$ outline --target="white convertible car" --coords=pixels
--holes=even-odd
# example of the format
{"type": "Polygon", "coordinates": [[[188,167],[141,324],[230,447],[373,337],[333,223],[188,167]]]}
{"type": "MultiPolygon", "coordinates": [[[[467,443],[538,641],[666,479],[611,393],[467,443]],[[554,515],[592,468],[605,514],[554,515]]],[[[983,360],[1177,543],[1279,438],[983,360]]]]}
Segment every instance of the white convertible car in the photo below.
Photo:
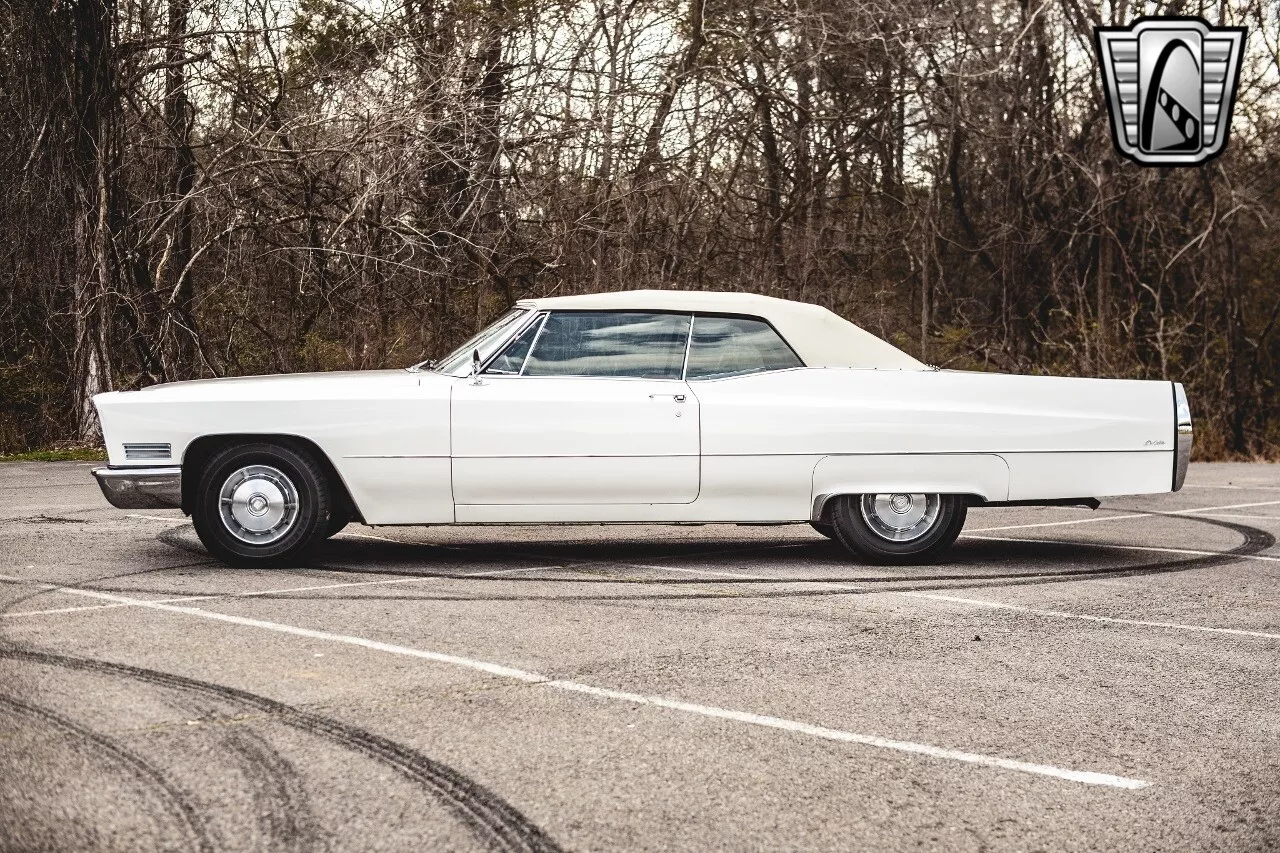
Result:
{"type": "Polygon", "coordinates": [[[525,300],[448,357],[408,369],[220,379],[173,383],[96,396],[110,463],[94,472],[108,501],[120,508],[178,507],[191,516],[198,535],[213,555],[237,565],[291,562],[354,519],[372,525],[579,523],[808,523],[864,560],[914,564],[939,557],[960,534],[969,506],[1052,504],[1097,505],[1096,496],[1177,491],[1184,481],[1192,443],[1192,425],[1182,385],[1164,381],[1043,377],[937,370],[818,306],[747,294],[665,291],[630,292],[525,300]]]}

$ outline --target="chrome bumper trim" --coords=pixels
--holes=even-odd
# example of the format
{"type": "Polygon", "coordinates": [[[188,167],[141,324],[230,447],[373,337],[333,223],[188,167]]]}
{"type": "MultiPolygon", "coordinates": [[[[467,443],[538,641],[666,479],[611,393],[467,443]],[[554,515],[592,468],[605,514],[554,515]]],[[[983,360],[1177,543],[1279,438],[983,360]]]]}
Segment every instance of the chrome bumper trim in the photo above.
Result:
{"type": "Polygon", "coordinates": [[[92,469],[105,498],[116,508],[127,509],[181,508],[181,467],[129,468],[107,468],[92,469]]]}
{"type": "Polygon", "coordinates": [[[1181,383],[1173,383],[1175,415],[1175,458],[1172,485],[1172,491],[1179,491],[1183,486],[1188,470],[1194,438],[1193,424],[1185,390],[1181,383]]]}

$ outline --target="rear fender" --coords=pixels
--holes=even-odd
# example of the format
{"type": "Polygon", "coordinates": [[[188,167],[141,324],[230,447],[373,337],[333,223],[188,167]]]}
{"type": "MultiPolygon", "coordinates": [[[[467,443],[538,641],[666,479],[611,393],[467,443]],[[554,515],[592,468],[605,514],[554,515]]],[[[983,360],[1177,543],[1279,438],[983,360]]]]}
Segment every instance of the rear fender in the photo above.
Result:
{"type": "Polygon", "coordinates": [[[826,456],[818,461],[813,474],[812,520],[821,522],[829,498],[842,495],[900,492],[973,495],[984,501],[1001,501],[1009,499],[1009,467],[1001,456],[993,454],[879,454],[869,455],[826,456]]]}

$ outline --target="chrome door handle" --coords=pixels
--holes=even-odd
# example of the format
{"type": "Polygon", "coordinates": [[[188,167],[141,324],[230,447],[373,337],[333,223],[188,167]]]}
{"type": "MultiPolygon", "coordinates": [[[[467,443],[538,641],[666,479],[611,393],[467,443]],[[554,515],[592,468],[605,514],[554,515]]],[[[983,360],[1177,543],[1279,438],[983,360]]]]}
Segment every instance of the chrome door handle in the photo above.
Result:
{"type": "Polygon", "coordinates": [[[687,399],[685,394],[650,394],[648,398],[652,399],[670,397],[676,402],[683,402],[687,399]]]}

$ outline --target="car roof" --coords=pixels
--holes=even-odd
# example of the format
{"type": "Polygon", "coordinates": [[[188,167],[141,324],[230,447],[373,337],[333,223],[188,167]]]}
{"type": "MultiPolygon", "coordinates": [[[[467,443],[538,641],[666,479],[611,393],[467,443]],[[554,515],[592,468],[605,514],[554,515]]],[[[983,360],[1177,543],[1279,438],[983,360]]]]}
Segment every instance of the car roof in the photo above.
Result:
{"type": "Polygon", "coordinates": [[[547,310],[672,311],[702,313],[736,314],[760,317],[770,322],[809,367],[831,367],[918,370],[925,369],[926,365],[863,329],[818,305],[749,293],[669,290],[632,290],[604,293],[520,300],[519,307],[547,310]]]}

